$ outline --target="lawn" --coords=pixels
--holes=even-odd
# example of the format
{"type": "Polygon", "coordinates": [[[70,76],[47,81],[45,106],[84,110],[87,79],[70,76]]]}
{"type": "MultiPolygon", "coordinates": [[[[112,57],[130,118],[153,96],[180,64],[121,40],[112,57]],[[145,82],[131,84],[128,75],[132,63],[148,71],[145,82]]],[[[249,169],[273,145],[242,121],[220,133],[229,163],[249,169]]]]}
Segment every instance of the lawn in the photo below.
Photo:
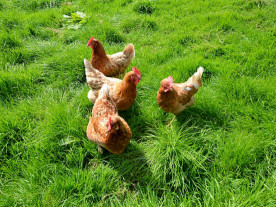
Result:
{"type": "Polygon", "coordinates": [[[276,206],[276,67],[275,63],[276,57],[276,4],[274,0],[184,0],[180,1],[158,0],[76,0],[69,3],[65,0],[2,0],[0,7],[0,206],[246,206],[276,206]],[[131,127],[133,136],[124,153],[118,156],[110,154],[107,150],[103,155],[97,153],[97,146],[87,139],[86,130],[92,106],[87,98],[88,88],[85,77],[83,59],[91,59],[91,49],[85,45],[91,36],[101,40],[108,54],[119,52],[129,43],[134,43],[136,54],[127,71],[136,66],[141,72],[142,78],[137,87],[137,98],[130,110],[119,113],[131,127]],[[166,127],[174,116],[161,110],[156,101],[156,96],[161,80],[171,75],[178,82],[185,82],[201,65],[205,69],[202,79],[203,85],[196,95],[195,105],[178,115],[170,127],[166,127]]]}

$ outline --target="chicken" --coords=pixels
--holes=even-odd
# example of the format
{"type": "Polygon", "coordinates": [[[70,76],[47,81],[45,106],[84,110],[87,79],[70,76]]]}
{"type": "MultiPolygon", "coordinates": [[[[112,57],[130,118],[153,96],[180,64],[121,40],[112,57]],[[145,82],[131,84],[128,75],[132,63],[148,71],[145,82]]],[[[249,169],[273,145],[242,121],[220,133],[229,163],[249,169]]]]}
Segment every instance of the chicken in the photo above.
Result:
{"type": "Polygon", "coordinates": [[[108,84],[110,91],[110,96],[115,103],[118,110],[125,110],[129,109],[135,100],[137,92],[136,91],[136,86],[141,79],[141,73],[137,68],[133,68],[132,71],[128,72],[122,80],[115,78],[107,77],[102,73],[94,68],[93,67],[88,60],[84,59],[85,70],[87,82],[91,89],[88,94],[88,99],[93,103],[95,102],[97,97],[98,97],[98,93],[103,84],[106,83],[108,84]]]}
{"type": "Polygon", "coordinates": [[[107,84],[104,84],[101,89],[99,93],[99,97],[98,97],[92,110],[92,116],[90,119],[87,129],[87,136],[90,140],[98,145],[98,152],[102,153],[101,145],[103,147],[112,153],[118,155],[123,152],[130,141],[132,134],[130,128],[123,118],[118,115],[118,111],[115,104],[112,100],[109,95],[109,89],[107,84]]]}
{"type": "Polygon", "coordinates": [[[125,71],[130,64],[132,60],[135,55],[134,45],[130,44],[126,46],[123,52],[119,52],[112,55],[107,55],[101,42],[98,40],[91,37],[89,41],[88,42],[87,46],[91,47],[93,52],[90,62],[91,63],[93,67],[102,72],[105,76],[112,77],[117,77],[122,74],[124,74],[125,71]]]}
{"type": "Polygon", "coordinates": [[[201,81],[201,77],[203,72],[203,67],[199,67],[196,73],[195,73],[184,83],[173,83],[173,79],[170,75],[167,79],[163,79],[160,84],[161,84],[157,94],[157,101],[161,109],[165,110],[164,111],[173,113],[175,115],[179,114],[181,112],[190,106],[194,104],[195,99],[194,95],[202,85],[201,81]]]}

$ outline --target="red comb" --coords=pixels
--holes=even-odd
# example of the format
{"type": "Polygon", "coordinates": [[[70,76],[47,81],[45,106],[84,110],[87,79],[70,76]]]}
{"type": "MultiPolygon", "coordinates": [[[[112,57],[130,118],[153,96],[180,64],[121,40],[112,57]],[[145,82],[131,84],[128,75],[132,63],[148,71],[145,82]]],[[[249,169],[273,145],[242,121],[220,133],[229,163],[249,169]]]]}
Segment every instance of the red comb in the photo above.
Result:
{"type": "Polygon", "coordinates": [[[141,77],[141,73],[137,68],[133,67],[132,70],[139,78],[141,77]]]}
{"type": "Polygon", "coordinates": [[[172,84],[174,80],[173,80],[172,76],[169,76],[167,79],[170,84],[172,84]]]}
{"type": "Polygon", "coordinates": [[[92,40],[93,42],[94,37],[91,37],[89,41],[88,40],[88,44],[91,44],[92,40]]]}

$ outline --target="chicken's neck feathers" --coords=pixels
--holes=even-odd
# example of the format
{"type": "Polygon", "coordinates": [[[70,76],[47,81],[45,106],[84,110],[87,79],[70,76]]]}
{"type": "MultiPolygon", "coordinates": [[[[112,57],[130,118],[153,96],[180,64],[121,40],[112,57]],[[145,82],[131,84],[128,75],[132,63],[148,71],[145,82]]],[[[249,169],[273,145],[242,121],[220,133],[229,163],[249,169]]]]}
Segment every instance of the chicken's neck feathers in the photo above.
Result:
{"type": "Polygon", "coordinates": [[[105,60],[107,61],[109,60],[106,53],[104,48],[102,44],[99,42],[97,48],[93,49],[92,58],[92,60],[97,59],[105,60]]]}

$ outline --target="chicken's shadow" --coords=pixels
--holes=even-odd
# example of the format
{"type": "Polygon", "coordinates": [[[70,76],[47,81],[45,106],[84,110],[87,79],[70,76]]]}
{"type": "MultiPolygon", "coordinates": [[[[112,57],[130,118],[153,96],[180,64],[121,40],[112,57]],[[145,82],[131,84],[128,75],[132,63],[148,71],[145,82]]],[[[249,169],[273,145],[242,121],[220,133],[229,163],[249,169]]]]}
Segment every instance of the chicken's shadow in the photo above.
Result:
{"type": "Polygon", "coordinates": [[[139,150],[137,143],[134,141],[128,145],[125,151],[120,155],[115,155],[111,154],[107,151],[102,155],[104,160],[114,169],[116,170],[123,180],[128,182],[130,186],[129,185],[130,190],[136,189],[137,185],[141,186],[145,186],[150,184],[154,182],[154,178],[150,169],[149,164],[144,153],[140,148],[139,150]]]}
{"type": "Polygon", "coordinates": [[[136,100],[130,109],[126,111],[119,111],[119,115],[127,122],[131,129],[132,133],[132,139],[137,141],[146,134],[147,131],[152,125],[149,124],[145,116],[141,115],[142,113],[139,105],[136,100]]]}
{"type": "Polygon", "coordinates": [[[210,110],[207,108],[203,109],[195,107],[192,107],[182,112],[178,115],[176,117],[176,122],[178,126],[183,126],[181,125],[186,124],[188,126],[197,126],[200,131],[201,129],[202,128],[206,127],[223,128],[227,128],[227,118],[224,114],[220,113],[217,111],[210,110]]]}

